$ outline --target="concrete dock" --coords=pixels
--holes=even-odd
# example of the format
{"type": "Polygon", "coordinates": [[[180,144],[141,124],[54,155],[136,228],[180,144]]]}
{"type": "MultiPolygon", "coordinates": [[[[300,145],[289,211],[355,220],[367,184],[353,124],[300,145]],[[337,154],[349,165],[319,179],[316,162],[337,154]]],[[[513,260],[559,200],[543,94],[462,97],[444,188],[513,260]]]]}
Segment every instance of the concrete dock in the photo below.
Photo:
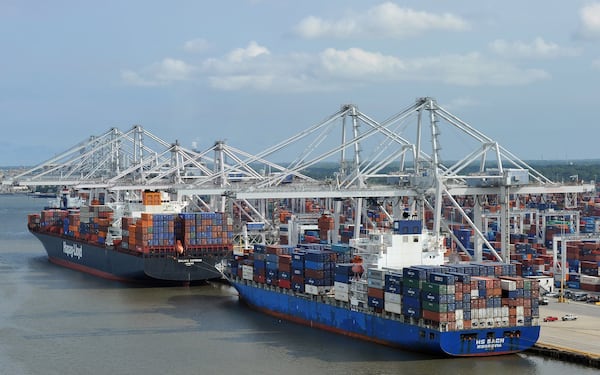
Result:
{"type": "Polygon", "coordinates": [[[600,306],[581,302],[570,301],[561,303],[555,298],[549,298],[549,305],[540,306],[540,320],[541,330],[540,337],[533,351],[539,354],[600,368],[600,306]],[[567,314],[573,314],[577,316],[577,320],[569,321],[562,321],[561,317],[567,314]],[[548,316],[558,317],[556,321],[543,322],[543,319],[548,316]]]}

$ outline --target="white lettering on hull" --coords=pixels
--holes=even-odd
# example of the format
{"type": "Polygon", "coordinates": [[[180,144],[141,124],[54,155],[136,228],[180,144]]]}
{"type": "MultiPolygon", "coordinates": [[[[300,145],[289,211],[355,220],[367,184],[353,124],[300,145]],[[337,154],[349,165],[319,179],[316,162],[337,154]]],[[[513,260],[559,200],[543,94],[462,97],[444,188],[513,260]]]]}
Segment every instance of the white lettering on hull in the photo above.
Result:
{"type": "Polygon", "coordinates": [[[83,255],[82,249],[82,245],[80,244],[67,244],[67,243],[63,241],[63,253],[71,258],[76,257],[77,259],[81,259],[83,255]]]}
{"type": "Polygon", "coordinates": [[[480,339],[476,340],[476,345],[477,349],[491,349],[502,348],[504,344],[505,338],[501,337],[503,338],[498,338],[480,339]]]}

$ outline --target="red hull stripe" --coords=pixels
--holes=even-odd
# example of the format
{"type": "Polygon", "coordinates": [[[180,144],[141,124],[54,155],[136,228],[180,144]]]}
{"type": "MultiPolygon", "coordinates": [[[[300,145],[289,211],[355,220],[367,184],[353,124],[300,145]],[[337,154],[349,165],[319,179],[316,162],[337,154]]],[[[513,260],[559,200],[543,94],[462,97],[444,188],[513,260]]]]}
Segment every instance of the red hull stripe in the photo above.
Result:
{"type": "Polygon", "coordinates": [[[113,274],[82,265],[70,262],[59,258],[49,257],[49,261],[55,264],[71,269],[79,271],[93,275],[102,278],[110,280],[125,282],[131,282],[136,280],[120,277],[113,274]]]}

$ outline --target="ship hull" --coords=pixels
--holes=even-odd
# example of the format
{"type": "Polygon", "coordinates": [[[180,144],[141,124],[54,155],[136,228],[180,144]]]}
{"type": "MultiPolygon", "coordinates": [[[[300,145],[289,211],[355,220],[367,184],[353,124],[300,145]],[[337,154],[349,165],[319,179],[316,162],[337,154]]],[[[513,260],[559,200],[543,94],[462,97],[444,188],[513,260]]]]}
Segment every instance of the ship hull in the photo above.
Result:
{"type": "Polygon", "coordinates": [[[144,254],[127,251],[110,246],[102,246],[72,239],[53,234],[31,231],[44,246],[50,262],[62,266],[107,279],[128,282],[182,283],[203,281],[222,277],[222,273],[214,266],[226,255],[221,256],[205,254],[201,257],[197,256],[189,257],[170,254],[144,254]]]}
{"type": "Polygon", "coordinates": [[[241,300],[253,308],[279,318],[341,334],[386,345],[446,356],[487,356],[517,353],[528,349],[535,344],[539,336],[540,326],[521,326],[463,330],[442,332],[399,320],[387,318],[382,314],[367,313],[350,309],[348,304],[339,302],[327,303],[321,301],[323,297],[319,296],[312,297],[304,294],[300,296],[289,290],[254,283],[250,281],[235,279],[230,282],[238,292],[241,300]]]}

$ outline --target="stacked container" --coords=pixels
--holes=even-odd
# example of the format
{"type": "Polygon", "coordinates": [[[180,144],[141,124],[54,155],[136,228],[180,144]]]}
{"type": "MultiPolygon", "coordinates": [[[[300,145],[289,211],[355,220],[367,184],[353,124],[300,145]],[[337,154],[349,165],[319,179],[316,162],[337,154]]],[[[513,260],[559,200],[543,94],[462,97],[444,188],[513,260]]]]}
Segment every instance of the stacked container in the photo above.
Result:
{"type": "Polygon", "coordinates": [[[349,297],[350,287],[351,282],[354,277],[354,273],[352,269],[353,265],[352,263],[339,263],[335,265],[334,276],[334,295],[336,300],[347,302],[349,301],[349,297]]]}
{"type": "Polygon", "coordinates": [[[536,280],[516,276],[516,265],[496,262],[487,262],[438,266],[415,266],[398,269],[383,269],[369,266],[362,278],[354,272],[355,263],[334,263],[335,254],[325,249],[308,248],[295,250],[256,245],[253,253],[238,259],[232,268],[240,278],[313,295],[328,295],[333,285],[333,299],[349,303],[348,308],[361,311],[368,310],[376,313],[395,314],[413,322],[419,321],[428,326],[445,331],[450,331],[477,328],[491,328],[517,326],[530,326],[539,324],[539,288],[536,280]]]}
{"type": "Polygon", "coordinates": [[[181,238],[185,249],[195,249],[202,248],[206,249],[212,246],[218,247],[224,245],[230,244],[233,238],[233,226],[231,221],[225,213],[221,212],[198,212],[196,213],[182,213],[178,215],[177,232],[177,237],[181,238]]]}
{"type": "Polygon", "coordinates": [[[114,213],[111,207],[103,205],[91,205],[89,206],[82,206],[80,209],[80,217],[79,234],[75,237],[94,243],[104,245],[108,231],[112,223],[114,213]]]}
{"type": "Polygon", "coordinates": [[[41,226],[45,226],[62,225],[62,220],[67,216],[67,212],[63,210],[54,209],[41,210],[41,226]]]}
{"type": "Polygon", "coordinates": [[[135,228],[136,230],[135,224],[135,220],[130,217],[121,217],[122,238],[121,245],[124,249],[135,249],[135,228]]]}
{"type": "Polygon", "coordinates": [[[306,250],[304,257],[304,271],[305,293],[316,295],[323,294],[330,290],[333,285],[333,273],[335,269],[335,257],[333,252],[325,250],[306,250]]]}
{"type": "Polygon", "coordinates": [[[456,320],[455,316],[456,309],[455,288],[456,280],[455,275],[435,272],[431,272],[426,280],[422,284],[421,294],[422,306],[422,314],[424,319],[436,322],[439,324],[443,323],[447,323],[450,330],[453,330],[456,320]]]}
{"type": "Polygon", "coordinates": [[[352,279],[350,286],[350,291],[349,295],[350,299],[351,306],[362,307],[366,307],[368,303],[368,281],[363,279],[352,279]]]}
{"type": "Polygon", "coordinates": [[[303,251],[294,251],[291,255],[291,267],[292,271],[291,276],[291,286],[294,291],[299,292],[305,292],[304,263],[304,258],[306,253],[303,251]]]}
{"type": "Polygon", "coordinates": [[[401,314],[401,296],[403,284],[403,276],[401,272],[395,271],[390,271],[385,273],[384,290],[384,310],[391,313],[401,314]]]}
{"type": "Polygon", "coordinates": [[[279,254],[278,278],[278,286],[287,289],[291,289],[291,283],[292,269],[291,267],[292,259],[291,255],[287,254],[279,254]]]}
{"type": "Polygon", "coordinates": [[[384,307],[384,298],[385,276],[385,272],[381,269],[374,268],[370,267],[371,268],[367,268],[367,305],[373,308],[380,313],[384,307]]]}
{"type": "Polygon", "coordinates": [[[266,279],[266,246],[255,246],[254,251],[250,256],[253,261],[253,280],[258,283],[265,283],[266,279]]]}

